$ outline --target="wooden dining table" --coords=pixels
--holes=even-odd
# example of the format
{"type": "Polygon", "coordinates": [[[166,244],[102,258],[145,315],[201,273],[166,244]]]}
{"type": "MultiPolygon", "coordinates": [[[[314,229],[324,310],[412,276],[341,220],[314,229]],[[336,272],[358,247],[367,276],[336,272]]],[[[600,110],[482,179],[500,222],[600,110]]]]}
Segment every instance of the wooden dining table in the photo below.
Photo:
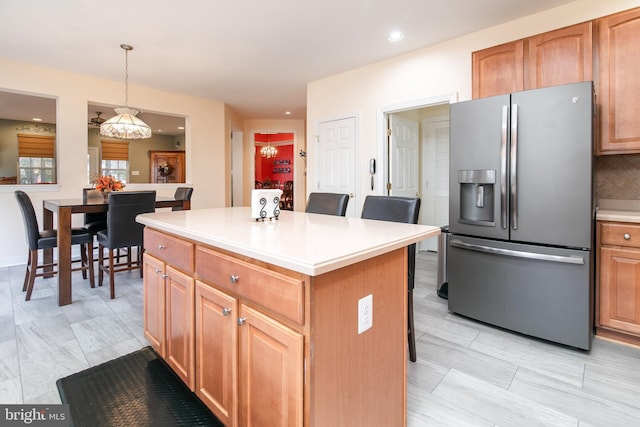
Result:
{"type": "MultiPolygon", "coordinates": [[[[45,230],[54,228],[54,214],[57,214],[57,225],[58,271],[57,275],[58,285],[58,306],[69,305],[72,301],[71,246],[72,214],[108,212],[108,202],[91,201],[83,202],[82,198],[77,199],[52,199],[43,201],[43,226],[45,230]]],[[[156,197],[155,208],[162,208],[181,207],[186,210],[190,210],[190,200],[178,200],[166,197],[156,197]]],[[[44,264],[51,264],[53,260],[53,249],[44,249],[44,264]]],[[[45,270],[45,277],[53,277],[52,267],[48,267],[51,274],[47,275],[45,270]]]]}

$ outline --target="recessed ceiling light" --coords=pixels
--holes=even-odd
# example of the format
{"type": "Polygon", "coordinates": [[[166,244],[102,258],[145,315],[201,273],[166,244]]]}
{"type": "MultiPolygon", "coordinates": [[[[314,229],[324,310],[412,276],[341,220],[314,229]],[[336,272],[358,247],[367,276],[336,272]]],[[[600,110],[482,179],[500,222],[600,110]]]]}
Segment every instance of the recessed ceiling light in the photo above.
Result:
{"type": "Polygon", "coordinates": [[[184,130],[185,129],[184,126],[179,126],[178,129],[180,130],[184,130]]]}
{"type": "Polygon", "coordinates": [[[41,122],[43,120],[40,118],[32,118],[32,120],[37,122],[41,122]]]}
{"type": "Polygon", "coordinates": [[[293,113],[290,111],[285,111],[284,114],[286,115],[290,115],[293,113]]]}
{"type": "Polygon", "coordinates": [[[401,40],[404,38],[404,34],[402,32],[398,31],[394,31],[388,34],[388,40],[392,42],[396,42],[401,40]]]}

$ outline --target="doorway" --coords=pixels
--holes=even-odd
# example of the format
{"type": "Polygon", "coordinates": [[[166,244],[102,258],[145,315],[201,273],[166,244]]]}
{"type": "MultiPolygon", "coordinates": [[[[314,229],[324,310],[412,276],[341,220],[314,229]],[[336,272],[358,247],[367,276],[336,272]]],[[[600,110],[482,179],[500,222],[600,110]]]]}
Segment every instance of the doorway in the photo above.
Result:
{"type": "MultiPolygon", "coordinates": [[[[456,95],[424,100],[409,104],[390,107],[382,111],[384,118],[382,122],[392,131],[383,133],[386,147],[384,169],[387,194],[422,198],[419,224],[443,226],[448,224],[448,213],[449,199],[448,195],[449,147],[449,104],[456,101],[456,95]]],[[[419,242],[418,251],[437,251],[437,237],[419,242]]]]}
{"type": "Polygon", "coordinates": [[[281,197],[280,210],[294,210],[294,178],[295,174],[294,167],[294,156],[295,136],[293,132],[256,132],[254,135],[254,151],[253,155],[254,163],[254,181],[252,189],[279,189],[283,191],[281,197]]]}

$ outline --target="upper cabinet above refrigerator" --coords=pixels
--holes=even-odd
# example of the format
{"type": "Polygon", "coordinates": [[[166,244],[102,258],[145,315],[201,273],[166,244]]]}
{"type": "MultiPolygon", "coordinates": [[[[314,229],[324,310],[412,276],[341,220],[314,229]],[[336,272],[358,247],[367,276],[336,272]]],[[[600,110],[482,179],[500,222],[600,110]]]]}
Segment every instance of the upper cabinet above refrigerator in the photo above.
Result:
{"type": "Polygon", "coordinates": [[[478,51],[472,53],[472,90],[474,99],[519,91],[593,80],[592,65],[593,25],[591,21],[544,33],[478,51]]]}
{"type": "Polygon", "coordinates": [[[640,66],[640,6],[589,21],[480,50],[472,53],[472,95],[474,99],[569,83],[594,80],[598,113],[596,117],[598,133],[594,152],[598,155],[640,153],[640,121],[636,119],[640,114],[640,89],[636,71],[640,66]]]}

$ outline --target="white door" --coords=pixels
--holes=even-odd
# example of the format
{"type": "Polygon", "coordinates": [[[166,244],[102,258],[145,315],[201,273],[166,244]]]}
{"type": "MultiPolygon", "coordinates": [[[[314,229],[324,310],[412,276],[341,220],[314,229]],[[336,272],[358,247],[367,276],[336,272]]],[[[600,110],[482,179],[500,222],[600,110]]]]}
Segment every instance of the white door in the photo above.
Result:
{"type": "MultiPolygon", "coordinates": [[[[424,178],[422,208],[422,222],[426,224],[441,226],[448,224],[449,200],[449,119],[436,121],[428,120],[422,121],[423,139],[423,174],[424,178]]],[[[437,251],[437,238],[432,238],[419,243],[418,250],[437,251]]]]}
{"type": "Polygon", "coordinates": [[[355,164],[356,154],[356,117],[341,119],[318,123],[318,137],[316,145],[316,172],[317,179],[311,191],[349,194],[350,198],[347,209],[346,216],[351,217],[356,217],[356,169],[355,164]]]}
{"type": "Polygon", "coordinates": [[[419,123],[396,114],[389,115],[389,124],[391,131],[389,141],[389,175],[390,189],[389,194],[395,196],[416,197],[420,197],[419,186],[419,123]]]}

